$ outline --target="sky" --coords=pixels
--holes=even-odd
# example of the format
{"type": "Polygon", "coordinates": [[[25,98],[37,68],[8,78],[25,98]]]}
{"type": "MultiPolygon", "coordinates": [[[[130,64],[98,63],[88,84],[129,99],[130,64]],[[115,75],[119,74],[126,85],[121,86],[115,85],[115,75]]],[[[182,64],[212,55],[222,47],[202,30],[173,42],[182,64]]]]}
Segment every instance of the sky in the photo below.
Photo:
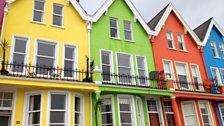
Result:
{"type": "MultiPolygon", "coordinates": [[[[147,22],[151,20],[155,15],[169,3],[171,2],[179,12],[192,29],[196,28],[198,26],[210,18],[213,17],[223,29],[224,31],[224,0],[131,0],[134,4],[145,20],[147,22]]],[[[80,0],[82,5],[89,14],[93,14],[104,2],[106,0],[80,0]]]]}

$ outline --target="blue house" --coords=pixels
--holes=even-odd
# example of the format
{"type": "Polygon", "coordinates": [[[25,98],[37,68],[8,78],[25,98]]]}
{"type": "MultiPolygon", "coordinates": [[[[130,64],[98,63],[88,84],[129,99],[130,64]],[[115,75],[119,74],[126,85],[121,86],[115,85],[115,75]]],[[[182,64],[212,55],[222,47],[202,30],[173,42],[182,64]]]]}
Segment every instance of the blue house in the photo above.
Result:
{"type": "MultiPolygon", "coordinates": [[[[224,32],[214,19],[215,18],[211,18],[199,26],[194,30],[195,32],[203,43],[203,56],[207,72],[208,76],[213,82],[213,88],[214,93],[215,91],[219,92],[216,89],[216,87],[223,87],[224,85],[224,32]]],[[[221,101],[217,102],[217,111],[219,112],[220,122],[223,126],[224,124],[224,101],[221,101]]]]}

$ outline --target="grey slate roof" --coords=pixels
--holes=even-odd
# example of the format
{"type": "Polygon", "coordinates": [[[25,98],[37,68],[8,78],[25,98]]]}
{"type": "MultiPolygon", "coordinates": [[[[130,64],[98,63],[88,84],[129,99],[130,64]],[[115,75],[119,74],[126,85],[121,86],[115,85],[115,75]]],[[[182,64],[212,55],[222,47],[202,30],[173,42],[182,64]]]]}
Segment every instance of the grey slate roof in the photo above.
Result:
{"type": "Polygon", "coordinates": [[[155,30],[156,27],[160,20],[164,14],[169,5],[169,4],[163,8],[155,17],[150,20],[147,24],[150,28],[151,30],[155,30]]]}
{"type": "Polygon", "coordinates": [[[211,22],[213,18],[211,18],[209,19],[202,24],[196,28],[195,27],[194,31],[201,41],[203,42],[205,38],[207,32],[211,22]]]}

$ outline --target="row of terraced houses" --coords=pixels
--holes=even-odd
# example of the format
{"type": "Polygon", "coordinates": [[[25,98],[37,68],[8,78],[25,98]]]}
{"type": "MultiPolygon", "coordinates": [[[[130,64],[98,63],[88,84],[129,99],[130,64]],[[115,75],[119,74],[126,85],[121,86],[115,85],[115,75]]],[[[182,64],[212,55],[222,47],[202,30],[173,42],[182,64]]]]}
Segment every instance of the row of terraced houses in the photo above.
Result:
{"type": "Polygon", "coordinates": [[[165,7],[150,21],[146,23],[136,8],[130,0],[106,0],[98,10],[93,15],[87,14],[78,0],[0,0],[1,45],[0,54],[1,59],[0,72],[0,126],[220,126],[224,125],[224,33],[213,17],[192,30],[174,6],[170,3],[165,7]]]}

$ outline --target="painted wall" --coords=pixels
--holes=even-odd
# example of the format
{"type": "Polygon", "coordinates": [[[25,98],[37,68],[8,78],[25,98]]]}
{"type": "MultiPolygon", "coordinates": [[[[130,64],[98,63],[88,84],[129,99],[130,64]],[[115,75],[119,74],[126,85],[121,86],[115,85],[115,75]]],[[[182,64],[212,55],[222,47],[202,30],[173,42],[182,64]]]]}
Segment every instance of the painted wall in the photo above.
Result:
{"type": "MultiPolygon", "coordinates": [[[[0,3],[0,31],[2,27],[2,24],[4,12],[5,0],[1,0],[0,3]]],[[[0,34],[1,34],[1,33],[0,32],[0,34]]]]}

